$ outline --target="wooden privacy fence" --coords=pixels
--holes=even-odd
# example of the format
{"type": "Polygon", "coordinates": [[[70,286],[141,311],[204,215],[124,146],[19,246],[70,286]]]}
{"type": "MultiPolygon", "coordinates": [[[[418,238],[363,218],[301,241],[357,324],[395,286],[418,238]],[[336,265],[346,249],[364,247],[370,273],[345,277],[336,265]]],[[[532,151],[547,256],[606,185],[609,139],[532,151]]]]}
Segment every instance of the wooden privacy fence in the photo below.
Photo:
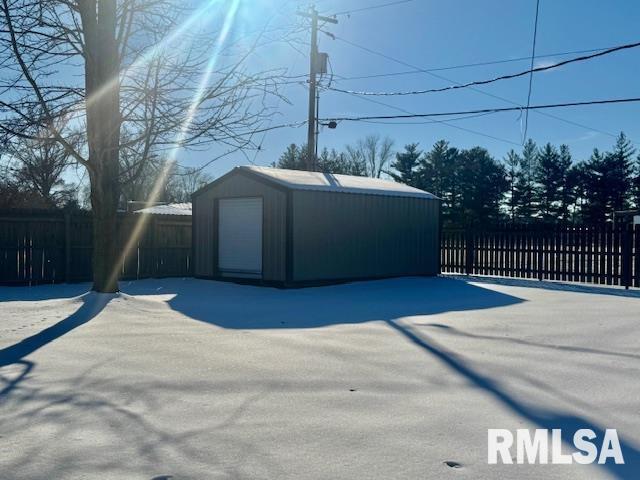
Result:
{"type": "MultiPolygon", "coordinates": [[[[90,213],[81,212],[67,213],[56,211],[13,211],[0,211],[0,284],[11,285],[87,281],[92,278],[92,217],[90,213]]],[[[184,276],[191,275],[191,216],[150,215],[140,236],[118,267],[121,279],[134,279],[151,277],[184,276]]],[[[118,220],[118,242],[121,252],[142,215],[136,214],[120,214],[118,220]]]]}
{"type": "Polygon", "coordinates": [[[640,226],[607,224],[600,226],[581,226],[548,228],[528,226],[507,226],[490,230],[444,230],[442,235],[441,256],[441,271],[445,272],[583,282],[599,284],[640,287],[640,226]]]}

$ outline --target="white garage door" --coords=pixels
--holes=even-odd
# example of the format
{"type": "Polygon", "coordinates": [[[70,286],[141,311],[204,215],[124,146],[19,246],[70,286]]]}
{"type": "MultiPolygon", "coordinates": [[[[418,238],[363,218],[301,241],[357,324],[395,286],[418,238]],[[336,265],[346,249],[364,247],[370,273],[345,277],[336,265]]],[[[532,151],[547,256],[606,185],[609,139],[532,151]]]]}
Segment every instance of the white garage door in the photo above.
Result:
{"type": "Polygon", "coordinates": [[[262,233],[263,211],[262,198],[243,198],[219,199],[219,224],[218,259],[219,269],[222,274],[237,274],[237,276],[260,276],[262,272],[262,233]]]}

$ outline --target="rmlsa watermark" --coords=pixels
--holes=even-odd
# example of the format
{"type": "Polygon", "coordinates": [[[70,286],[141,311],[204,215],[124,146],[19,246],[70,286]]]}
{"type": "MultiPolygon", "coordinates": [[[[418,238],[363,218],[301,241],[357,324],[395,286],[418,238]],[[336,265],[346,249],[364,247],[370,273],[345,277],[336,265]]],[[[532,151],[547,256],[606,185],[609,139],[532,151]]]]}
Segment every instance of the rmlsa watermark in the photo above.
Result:
{"type": "Polygon", "coordinates": [[[580,464],[589,464],[593,463],[604,464],[609,461],[618,464],[625,464],[616,429],[606,429],[602,438],[598,439],[596,433],[590,429],[580,429],[575,432],[572,439],[574,451],[570,453],[564,453],[562,449],[563,434],[561,429],[517,429],[515,436],[510,430],[502,429],[488,429],[488,464],[514,464],[514,458],[512,454],[515,449],[515,464],[570,464],[574,462],[580,464]]]}

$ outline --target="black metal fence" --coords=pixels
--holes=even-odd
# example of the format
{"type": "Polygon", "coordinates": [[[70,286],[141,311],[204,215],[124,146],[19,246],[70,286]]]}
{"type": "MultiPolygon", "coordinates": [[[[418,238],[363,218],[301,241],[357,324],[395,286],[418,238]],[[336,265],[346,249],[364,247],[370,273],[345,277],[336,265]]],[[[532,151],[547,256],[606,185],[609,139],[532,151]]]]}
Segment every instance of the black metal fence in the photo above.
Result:
{"type": "Polygon", "coordinates": [[[527,225],[517,226],[505,226],[489,230],[467,230],[445,229],[442,236],[441,253],[441,268],[442,272],[556,280],[612,285],[640,287],[640,226],[607,224],[599,226],[541,227],[527,225]]]}
{"type": "MultiPolygon", "coordinates": [[[[81,212],[67,213],[56,211],[14,211],[0,211],[0,285],[27,285],[47,283],[89,281],[92,276],[92,217],[90,213],[81,212]]],[[[153,215],[148,218],[138,242],[126,253],[120,266],[120,278],[125,279],[191,275],[191,216],[153,215]]],[[[123,214],[119,216],[118,240],[122,251],[140,217],[140,214],[123,214]]]]}

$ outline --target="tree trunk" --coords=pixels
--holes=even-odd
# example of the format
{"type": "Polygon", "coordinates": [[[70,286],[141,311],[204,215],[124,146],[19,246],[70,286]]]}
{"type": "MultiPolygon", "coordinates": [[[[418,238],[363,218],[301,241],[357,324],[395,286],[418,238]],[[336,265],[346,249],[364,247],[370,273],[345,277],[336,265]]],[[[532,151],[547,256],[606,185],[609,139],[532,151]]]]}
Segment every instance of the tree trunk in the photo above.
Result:
{"type": "Polygon", "coordinates": [[[118,276],[120,269],[118,263],[117,232],[117,201],[115,208],[108,192],[101,194],[92,186],[91,196],[93,215],[93,253],[92,257],[93,277],[93,290],[100,292],[118,292],[118,276]]]}
{"type": "Polygon", "coordinates": [[[119,59],[116,35],[116,0],[87,0],[79,3],[85,43],[85,64],[86,118],[89,156],[88,160],[93,214],[93,289],[100,292],[117,292],[119,270],[118,259],[117,210],[120,193],[119,178],[119,147],[121,122],[119,100],[119,59]]]}

